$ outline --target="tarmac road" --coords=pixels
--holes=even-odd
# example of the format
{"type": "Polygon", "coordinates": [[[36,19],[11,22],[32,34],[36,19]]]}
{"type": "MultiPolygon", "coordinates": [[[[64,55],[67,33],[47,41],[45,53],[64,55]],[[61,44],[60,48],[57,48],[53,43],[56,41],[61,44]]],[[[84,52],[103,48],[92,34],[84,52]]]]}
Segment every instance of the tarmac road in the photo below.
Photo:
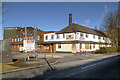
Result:
{"type": "Polygon", "coordinates": [[[86,78],[103,78],[101,79],[105,78],[105,80],[107,79],[109,80],[111,78],[116,78],[114,79],[120,78],[120,64],[119,66],[120,62],[120,56],[116,56],[112,57],[105,59],[93,62],[86,64],[85,64],[78,66],[62,70],[55,71],[49,72],[47,72],[42,75],[40,75],[33,78],[43,78],[47,80],[50,80],[54,78],[54,79],[57,78],[55,79],[62,78],[80,78],[78,79],[83,78],[81,79],[86,78]]]}

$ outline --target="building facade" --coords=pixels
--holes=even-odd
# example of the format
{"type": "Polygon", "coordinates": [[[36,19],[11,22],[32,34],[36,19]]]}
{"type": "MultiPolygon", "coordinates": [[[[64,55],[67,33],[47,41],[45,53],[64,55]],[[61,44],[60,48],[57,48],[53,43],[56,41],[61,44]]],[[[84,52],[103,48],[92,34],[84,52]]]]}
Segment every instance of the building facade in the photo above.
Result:
{"type": "Polygon", "coordinates": [[[89,51],[95,51],[99,49],[101,48],[99,47],[110,47],[111,40],[110,42],[110,40],[104,32],[94,29],[89,28],[81,25],[75,24],[77,23],[72,23],[72,14],[70,14],[69,17],[69,26],[68,26],[61,30],[57,32],[49,33],[44,34],[44,42],[47,44],[52,45],[56,45],[56,50],[54,51],[59,52],[70,52],[74,53],[87,51],[91,52],[89,51]]]}
{"type": "MultiPolygon", "coordinates": [[[[35,35],[37,39],[36,41],[37,45],[36,50],[38,52],[45,52],[49,53],[64,52],[77,53],[87,51],[85,52],[89,51],[89,52],[98,50],[99,49],[101,48],[99,47],[110,47],[111,40],[108,37],[105,33],[96,29],[92,29],[75,23],[72,23],[72,14],[69,14],[69,25],[63,29],[59,31],[42,31],[38,29],[37,28],[35,32],[35,29],[31,27],[27,27],[27,39],[30,40],[34,40],[35,38],[34,39],[35,35]]],[[[25,40],[25,28],[19,28],[21,29],[17,29],[15,33],[16,33],[16,36],[11,38],[11,50],[14,51],[21,51],[22,47],[24,47],[23,44],[23,40],[25,40]]]]}

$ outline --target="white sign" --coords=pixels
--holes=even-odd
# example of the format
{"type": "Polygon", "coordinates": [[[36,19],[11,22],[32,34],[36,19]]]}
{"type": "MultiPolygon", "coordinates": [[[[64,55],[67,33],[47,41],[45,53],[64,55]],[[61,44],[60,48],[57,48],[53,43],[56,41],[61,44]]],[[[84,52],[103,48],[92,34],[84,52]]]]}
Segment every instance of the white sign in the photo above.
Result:
{"type": "Polygon", "coordinates": [[[33,40],[24,40],[24,50],[27,51],[33,51],[35,48],[35,41],[33,40]]]}
{"type": "Polygon", "coordinates": [[[20,51],[23,51],[24,49],[24,47],[20,47],[20,51]]]}

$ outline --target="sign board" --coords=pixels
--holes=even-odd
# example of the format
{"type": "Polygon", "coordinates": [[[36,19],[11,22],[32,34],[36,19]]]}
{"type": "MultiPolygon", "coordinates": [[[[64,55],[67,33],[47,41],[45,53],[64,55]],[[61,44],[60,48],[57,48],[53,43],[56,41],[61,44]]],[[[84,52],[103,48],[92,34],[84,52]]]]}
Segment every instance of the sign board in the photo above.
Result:
{"type": "Polygon", "coordinates": [[[24,40],[24,50],[27,51],[33,51],[35,48],[35,41],[33,40],[24,40]]]}

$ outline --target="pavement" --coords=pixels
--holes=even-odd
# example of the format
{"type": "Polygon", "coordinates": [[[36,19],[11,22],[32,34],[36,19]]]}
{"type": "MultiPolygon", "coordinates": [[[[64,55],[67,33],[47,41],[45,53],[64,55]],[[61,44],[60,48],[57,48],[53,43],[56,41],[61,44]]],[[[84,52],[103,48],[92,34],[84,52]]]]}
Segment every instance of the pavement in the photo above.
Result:
{"type": "MultiPolygon", "coordinates": [[[[53,56],[52,56],[51,60],[53,59],[55,59],[54,60],[50,62],[49,62],[50,60],[47,60],[48,57],[44,60],[43,61],[47,63],[46,64],[40,64],[28,67],[22,68],[17,69],[1,73],[4,75],[1,77],[6,78],[29,78],[33,77],[37,75],[40,75],[47,71],[54,70],[58,70],[65,69],[70,67],[74,67],[75,66],[89,63],[95,61],[110,57],[114,56],[119,55],[119,53],[109,54],[110,55],[106,54],[82,54],[84,55],[76,54],[67,54],[66,52],[65,56],[62,52],[58,54],[55,53],[55,54],[61,56],[62,54],[63,56],[58,58],[57,56],[57,58],[53,58],[53,56]]],[[[28,64],[34,64],[33,62],[29,62],[28,64]]],[[[40,63],[39,60],[38,62],[34,62],[36,63],[40,63]]],[[[47,52],[46,55],[48,55],[47,52]]],[[[41,62],[42,63],[44,62],[41,61],[41,62]]]]}

